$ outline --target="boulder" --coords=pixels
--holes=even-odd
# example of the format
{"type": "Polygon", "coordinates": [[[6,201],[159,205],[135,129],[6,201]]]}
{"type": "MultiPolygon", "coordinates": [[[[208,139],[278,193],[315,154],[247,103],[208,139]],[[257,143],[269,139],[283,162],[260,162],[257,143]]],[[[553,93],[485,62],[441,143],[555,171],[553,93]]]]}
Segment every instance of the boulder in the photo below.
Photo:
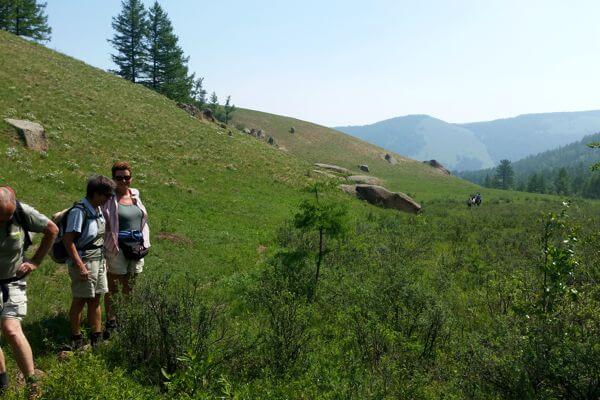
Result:
{"type": "Polygon", "coordinates": [[[376,177],[365,175],[354,175],[346,177],[347,180],[355,184],[365,184],[376,185],[380,185],[382,184],[382,180],[376,177]]]}
{"type": "Polygon", "coordinates": [[[202,111],[194,105],[193,104],[181,103],[177,103],[177,106],[185,111],[193,117],[202,118],[202,111]]]}
{"type": "Polygon", "coordinates": [[[444,174],[449,175],[451,175],[450,171],[446,169],[443,165],[436,160],[434,159],[428,161],[424,161],[422,162],[436,169],[444,174]]]}
{"type": "Polygon", "coordinates": [[[289,133],[294,134],[295,132],[295,127],[292,126],[291,128],[290,126],[289,133]]]}
{"type": "Polygon", "coordinates": [[[416,214],[421,210],[421,206],[411,198],[405,194],[400,192],[391,192],[385,188],[377,185],[359,184],[355,185],[340,185],[339,188],[349,194],[355,194],[357,198],[367,201],[371,204],[386,208],[396,209],[397,210],[416,214]]]}
{"type": "Polygon", "coordinates": [[[393,156],[388,153],[387,153],[383,156],[384,160],[388,161],[391,165],[396,165],[398,162],[393,156]]]}
{"type": "Polygon", "coordinates": [[[244,127],[243,132],[249,135],[251,134],[251,130],[247,128],[245,128],[244,127]]]}
{"type": "Polygon", "coordinates": [[[208,109],[204,109],[203,111],[202,109],[202,117],[212,122],[215,122],[215,119],[212,110],[208,109]]]}
{"type": "Polygon", "coordinates": [[[365,172],[370,172],[369,169],[368,165],[358,165],[359,169],[365,172]]]}
{"type": "Polygon", "coordinates": [[[271,145],[275,145],[275,141],[273,137],[271,136],[269,136],[267,143],[271,145]]]}
{"type": "Polygon", "coordinates": [[[24,140],[27,147],[35,151],[44,152],[48,151],[48,141],[43,126],[37,123],[26,120],[19,120],[7,118],[6,117],[5,122],[17,129],[18,133],[24,140]]]}
{"type": "Polygon", "coordinates": [[[333,171],[337,173],[344,174],[349,174],[350,170],[347,169],[336,165],[327,164],[319,163],[315,163],[315,166],[322,169],[325,169],[333,171]]]}
{"type": "Polygon", "coordinates": [[[357,185],[349,185],[343,184],[338,186],[341,190],[349,194],[357,197],[356,186],[357,185]]]}

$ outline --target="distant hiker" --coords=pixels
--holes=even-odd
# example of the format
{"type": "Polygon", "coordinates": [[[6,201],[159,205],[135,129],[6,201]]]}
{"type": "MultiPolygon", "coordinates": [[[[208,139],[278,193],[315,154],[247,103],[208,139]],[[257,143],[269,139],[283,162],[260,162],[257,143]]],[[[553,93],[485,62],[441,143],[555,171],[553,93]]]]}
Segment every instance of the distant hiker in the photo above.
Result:
{"type": "MultiPolygon", "coordinates": [[[[0,286],[2,290],[1,300],[2,308],[0,314],[1,330],[6,339],[10,343],[15,361],[31,387],[35,386],[35,371],[31,347],[21,327],[21,320],[27,313],[26,275],[38,268],[54,241],[58,233],[58,227],[46,217],[28,205],[17,201],[13,189],[6,187],[0,187],[0,286]],[[25,259],[25,252],[31,243],[29,232],[43,233],[42,241],[31,259],[25,259]]],[[[4,391],[8,384],[4,353],[0,349],[0,391],[4,391]]]]}
{"type": "Polygon", "coordinates": [[[477,193],[475,196],[475,204],[479,206],[480,204],[481,206],[482,201],[482,197],[480,193],[477,193]]]}
{"type": "Polygon", "coordinates": [[[137,275],[143,271],[144,257],[147,253],[150,246],[149,235],[149,227],[147,222],[148,214],[141,200],[139,191],[130,187],[133,179],[131,166],[126,162],[116,162],[112,168],[112,175],[116,185],[115,193],[103,207],[103,212],[107,220],[107,229],[105,239],[106,256],[108,265],[108,279],[109,291],[104,298],[107,319],[106,323],[105,338],[109,337],[111,332],[116,328],[116,321],[110,299],[111,295],[119,292],[119,283],[125,296],[131,292],[133,281],[137,275]]]}
{"type": "Polygon", "coordinates": [[[105,221],[100,208],[113,194],[115,186],[112,180],[103,176],[96,176],[89,179],[87,184],[86,197],[74,205],[68,213],[65,232],[62,240],[69,255],[68,267],[71,280],[72,300],[69,314],[72,338],[72,348],[77,349],[83,346],[83,340],[80,329],[83,308],[87,305],[88,320],[91,327],[90,341],[93,347],[98,343],[102,335],[100,297],[108,291],[106,272],[106,264],[103,252],[105,228],[105,221]]]}

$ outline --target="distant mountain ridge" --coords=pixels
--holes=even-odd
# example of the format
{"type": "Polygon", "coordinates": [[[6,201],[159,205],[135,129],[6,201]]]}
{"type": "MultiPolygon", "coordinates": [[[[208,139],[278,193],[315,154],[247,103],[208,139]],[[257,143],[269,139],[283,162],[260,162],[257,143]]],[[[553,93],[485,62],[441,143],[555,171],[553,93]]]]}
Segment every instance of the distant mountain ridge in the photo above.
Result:
{"type": "Polygon", "coordinates": [[[452,170],[473,170],[491,168],[502,159],[516,160],[577,141],[583,137],[600,131],[600,110],[590,111],[545,113],[537,114],[525,114],[514,117],[489,121],[454,124],[426,115],[411,115],[394,118],[363,126],[344,126],[333,128],[389,149],[405,156],[419,160],[436,159],[452,170]]]}

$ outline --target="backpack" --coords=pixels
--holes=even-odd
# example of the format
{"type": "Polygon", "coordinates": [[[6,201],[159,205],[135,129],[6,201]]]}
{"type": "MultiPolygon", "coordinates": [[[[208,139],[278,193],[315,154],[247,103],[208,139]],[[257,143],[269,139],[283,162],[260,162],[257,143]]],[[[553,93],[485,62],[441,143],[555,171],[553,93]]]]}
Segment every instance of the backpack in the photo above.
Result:
{"type": "MultiPolygon", "coordinates": [[[[95,219],[95,216],[90,216],[88,210],[81,202],[76,202],[72,207],[59,211],[52,216],[52,220],[59,228],[59,233],[54,243],[49,252],[49,255],[53,261],[59,264],[65,264],[70,257],[62,240],[67,227],[68,214],[75,208],[80,209],[84,212],[84,219],[82,225],[82,233],[85,229],[90,219],[95,219]]],[[[76,242],[76,246],[78,250],[87,250],[91,243],[87,244],[81,248],[78,247],[76,242]]]]}

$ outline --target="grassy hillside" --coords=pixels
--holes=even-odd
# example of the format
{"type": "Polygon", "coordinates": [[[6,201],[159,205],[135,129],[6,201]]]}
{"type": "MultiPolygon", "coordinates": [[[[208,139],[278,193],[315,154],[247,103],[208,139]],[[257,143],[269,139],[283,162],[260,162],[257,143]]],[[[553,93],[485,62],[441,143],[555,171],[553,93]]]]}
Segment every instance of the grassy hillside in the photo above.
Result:
{"type": "MultiPolygon", "coordinates": [[[[384,151],[329,129],[293,119],[245,110],[237,112],[237,123],[267,130],[287,152],[243,134],[193,119],[162,96],[70,58],[0,31],[0,116],[34,120],[45,126],[51,143],[47,155],[25,150],[11,127],[0,121],[0,182],[15,187],[21,199],[48,214],[68,206],[83,195],[85,179],[90,173],[108,173],[114,159],[133,161],[135,182],[150,212],[153,247],[130,301],[119,304],[119,333],[95,353],[75,354],[66,361],[57,360],[58,351],[68,338],[69,281],[65,268],[48,261],[30,277],[28,315],[23,322],[38,364],[48,375],[41,381],[45,399],[276,399],[434,399],[569,398],[571,393],[585,393],[597,399],[600,303],[596,283],[600,277],[598,247],[599,203],[579,201],[569,208],[569,214],[541,220],[543,213],[563,208],[558,197],[486,190],[482,207],[468,210],[463,200],[478,187],[404,158],[394,167],[379,158],[384,151]],[[322,189],[317,200],[303,189],[314,182],[313,162],[335,163],[355,170],[364,162],[392,189],[406,191],[425,204],[425,213],[415,216],[369,206],[333,189],[322,189]],[[317,286],[316,265],[321,267],[317,286]]],[[[16,366],[3,340],[13,383],[16,366]]],[[[24,399],[24,392],[11,391],[5,398],[24,399]]]]}
{"type": "Polygon", "coordinates": [[[362,174],[357,167],[361,164],[367,164],[370,169],[370,174],[384,179],[387,187],[391,189],[411,194],[419,201],[427,201],[441,198],[462,199],[471,191],[476,191],[476,187],[462,180],[441,174],[436,170],[418,161],[412,160],[359,139],[329,128],[301,120],[252,110],[241,109],[234,112],[233,123],[245,127],[265,130],[266,134],[274,137],[276,142],[282,146],[291,154],[310,163],[329,163],[339,165],[362,174]],[[392,165],[381,157],[387,153],[391,154],[400,163],[392,165]],[[289,133],[291,127],[295,127],[295,133],[289,133]]]}

